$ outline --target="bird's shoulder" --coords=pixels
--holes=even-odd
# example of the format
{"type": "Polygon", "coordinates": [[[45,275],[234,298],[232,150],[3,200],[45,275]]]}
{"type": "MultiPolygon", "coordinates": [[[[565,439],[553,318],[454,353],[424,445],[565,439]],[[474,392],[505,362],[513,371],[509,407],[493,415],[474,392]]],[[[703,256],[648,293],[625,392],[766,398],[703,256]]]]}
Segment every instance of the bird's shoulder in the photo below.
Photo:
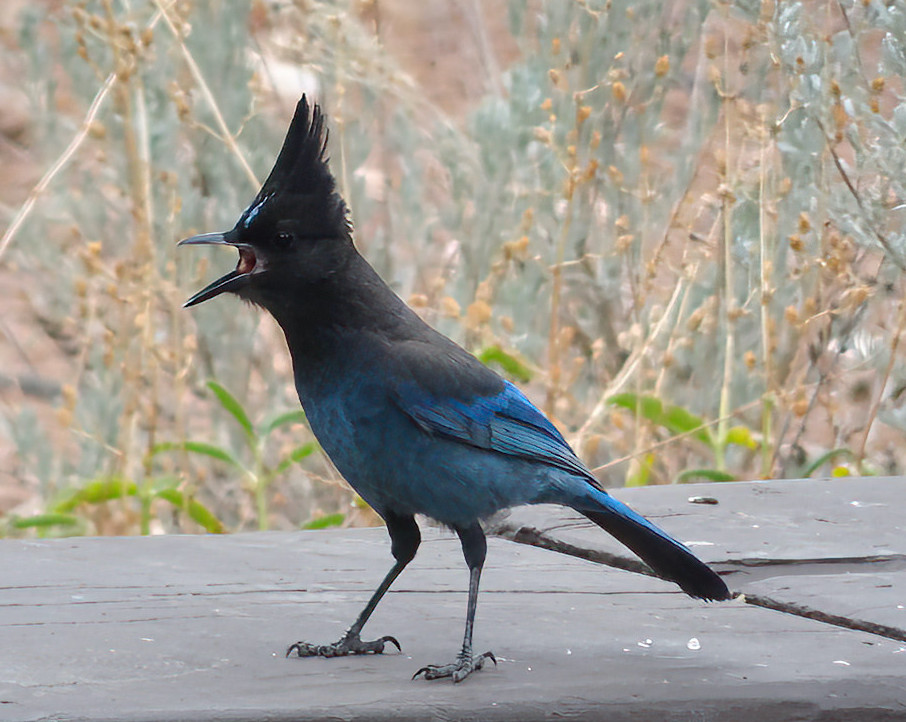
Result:
{"type": "Polygon", "coordinates": [[[455,399],[461,401],[468,401],[476,397],[494,396],[504,390],[503,379],[456,343],[429,327],[425,327],[418,335],[401,339],[391,344],[390,351],[396,375],[402,386],[417,389],[423,393],[439,399],[455,399]]]}
{"type": "Polygon", "coordinates": [[[441,339],[419,340],[410,339],[398,345],[394,356],[400,369],[394,376],[394,399],[397,405],[426,432],[439,435],[482,448],[543,463],[591,479],[591,475],[550,420],[536,408],[516,386],[504,380],[459,346],[441,336],[441,339]]]}

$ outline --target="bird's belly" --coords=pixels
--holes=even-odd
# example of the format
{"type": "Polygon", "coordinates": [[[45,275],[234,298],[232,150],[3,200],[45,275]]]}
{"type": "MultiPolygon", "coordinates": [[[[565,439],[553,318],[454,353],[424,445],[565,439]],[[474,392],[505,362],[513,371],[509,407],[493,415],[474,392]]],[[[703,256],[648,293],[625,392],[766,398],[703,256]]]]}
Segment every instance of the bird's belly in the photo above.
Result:
{"type": "Polygon", "coordinates": [[[451,526],[466,525],[508,507],[531,502],[532,491],[539,488],[538,479],[529,478],[547,473],[543,467],[518,458],[473,447],[451,439],[427,433],[394,405],[383,406],[378,412],[364,404],[316,404],[306,411],[315,435],[339,471],[361,497],[380,514],[390,511],[399,514],[423,514],[451,526]]]}

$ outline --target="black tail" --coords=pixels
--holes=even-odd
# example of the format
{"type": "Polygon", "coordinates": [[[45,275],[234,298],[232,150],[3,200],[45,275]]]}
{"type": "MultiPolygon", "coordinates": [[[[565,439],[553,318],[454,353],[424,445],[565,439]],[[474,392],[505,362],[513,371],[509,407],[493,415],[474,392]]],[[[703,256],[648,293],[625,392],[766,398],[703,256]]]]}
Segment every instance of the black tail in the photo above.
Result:
{"type": "Polygon", "coordinates": [[[731,595],[724,581],[712,570],[683,545],[640,516],[638,521],[628,516],[611,511],[605,512],[579,510],[583,515],[612,535],[635,553],[660,577],[678,584],[682,590],[692,597],[713,601],[730,599],[731,595]]]}

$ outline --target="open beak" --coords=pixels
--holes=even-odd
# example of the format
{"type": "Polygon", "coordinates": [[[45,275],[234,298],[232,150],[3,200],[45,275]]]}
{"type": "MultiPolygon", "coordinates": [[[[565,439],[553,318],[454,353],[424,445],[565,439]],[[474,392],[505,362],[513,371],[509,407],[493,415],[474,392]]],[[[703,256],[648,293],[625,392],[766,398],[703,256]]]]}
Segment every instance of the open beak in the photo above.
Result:
{"type": "Polygon", "coordinates": [[[253,248],[248,244],[236,242],[230,239],[231,232],[223,233],[217,232],[198,235],[180,241],[178,245],[224,245],[236,248],[239,253],[239,262],[234,270],[213,282],[195,294],[184,303],[183,307],[188,307],[201,303],[225,292],[236,292],[248,283],[252,276],[264,270],[263,260],[258,256],[253,248]]]}

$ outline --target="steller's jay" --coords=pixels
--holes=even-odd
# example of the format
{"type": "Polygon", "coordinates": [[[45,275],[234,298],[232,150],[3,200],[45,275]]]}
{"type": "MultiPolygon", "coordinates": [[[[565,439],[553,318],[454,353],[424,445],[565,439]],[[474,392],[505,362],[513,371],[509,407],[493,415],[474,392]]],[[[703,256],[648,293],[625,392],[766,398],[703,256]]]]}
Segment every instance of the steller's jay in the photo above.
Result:
{"type": "Polygon", "coordinates": [[[480,522],[500,510],[522,504],[555,503],[573,508],[625,544],[660,576],[675,583],[691,597],[722,601],[730,596],[724,581],[681,543],[605,492],[550,421],[515,387],[421,320],[386,284],[355,249],[347,207],[327,166],[324,114],[302,96],[275,165],[258,194],[230,231],[189,237],[180,244],[214,244],[234,247],[240,252],[237,268],[192,296],[184,305],[193,306],[228,291],[267,309],[282,327],[293,362],[296,389],[314,434],[345,479],[386,522],[394,564],[352,626],[337,643],[322,645],[297,641],[286,652],[323,657],[382,652],[386,643],[399,644],[392,636],[363,642],[360,631],[389,587],[415,555],[421,539],[414,515],[424,514],[453,529],[459,537],[470,574],[465,634],[461,652],[451,664],[423,666],[414,677],[464,679],[494,655],[489,651],[473,657],[472,632],[486,541],[480,522]]]}

